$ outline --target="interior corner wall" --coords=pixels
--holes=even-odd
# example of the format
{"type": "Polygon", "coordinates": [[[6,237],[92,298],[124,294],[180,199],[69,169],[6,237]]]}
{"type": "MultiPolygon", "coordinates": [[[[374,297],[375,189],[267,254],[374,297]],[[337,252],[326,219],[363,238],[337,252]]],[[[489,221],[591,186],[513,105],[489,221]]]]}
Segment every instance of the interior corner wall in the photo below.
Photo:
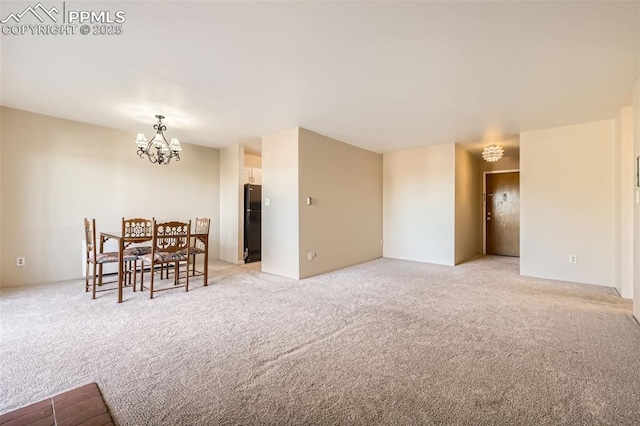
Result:
{"type": "MultiPolygon", "coordinates": [[[[2,275],[0,279],[3,287],[21,286],[82,278],[82,242],[84,238],[83,217],[96,218],[97,231],[120,231],[122,217],[154,217],[158,220],[193,220],[197,217],[209,217],[216,223],[219,207],[219,150],[188,144],[183,145],[181,161],[159,166],[137,156],[132,133],[0,106],[1,180],[2,211],[1,216],[2,275]],[[26,256],[26,265],[18,268],[15,262],[17,256],[26,256]]],[[[210,260],[218,259],[218,226],[213,226],[210,233],[210,260]]]]}
{"type": "Polygon", "coordinates": [[[298,146],[299,128],[289,130],[268,136],[262,138],[262,248],[261,259],[262,271],[273,274],[295,279],[299,279],[299,225],[298,146]]]}
{"type": "Polygon", "coordinates": [[[520,271],[522,275],[608,286],[613,286],[615,278],[615,219],[614,120],[597,122],[522,133],[520,143],[521,239],[520,271]],[[577,255],[577,264],[569,263],[569,255],[577,255]]]}
{"type": "Polygon", "coordinates": [[[455,264],[459,264],[468,259],[482,253],[482,180],[480,160],[472,155],[459,145],[455,143],[455,264]]]}
{"type": "Polygon", "coordinates": [[[455,265],[455,144],[445,144],[404,151],[383,154],[383,236],[384,242],[383,253],[385,257],[448,265],[455,265]]]}
{"type": "Polygon", "coordinates": [[[242,239],[242,209],[241,204],[243,201],[242,191],[241,174],[244,152],[242,145],[237,144],[222,149],[220,152],[220,201],[219,205],[220,231],[220,259],[229,262],[237,264],[243,260],[242,253],[243,248],[242,239]]]}
{"type": "Polygon", "coordinates": [[[300,235],[299,258],[299,277],[304,278],[372,260],[382,256],[382,155],[353,146],[301,128],[299,132],[299,223],[300,235]],[[315,257],[309,260],[308,253],[316,253],[315,257]],[[311,205],[307,205],[307,197],[311,198],[311,205]]]}

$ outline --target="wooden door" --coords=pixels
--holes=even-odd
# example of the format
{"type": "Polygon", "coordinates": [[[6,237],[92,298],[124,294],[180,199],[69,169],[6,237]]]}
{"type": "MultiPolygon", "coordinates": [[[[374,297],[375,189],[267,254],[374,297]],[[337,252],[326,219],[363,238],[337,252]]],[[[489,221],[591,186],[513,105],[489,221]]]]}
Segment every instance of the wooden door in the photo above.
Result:
{"type": "Polygon", "coordinates": [[[486,210],[485,214],[486,232],[486,254],[512,256],[519,257],[520,234],[519,223],[519,172],[510,172],[508,173],[494,173],[486,175],[486,210]]]}

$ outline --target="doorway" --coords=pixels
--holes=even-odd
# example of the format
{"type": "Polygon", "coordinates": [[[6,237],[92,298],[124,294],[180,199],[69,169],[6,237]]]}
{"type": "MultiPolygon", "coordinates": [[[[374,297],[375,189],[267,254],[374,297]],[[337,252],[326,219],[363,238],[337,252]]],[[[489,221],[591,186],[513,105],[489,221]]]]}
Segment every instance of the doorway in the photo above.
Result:
{"type": "Polygon", "coordinates": [[[484,187],[484,250],[486,254],[516,257],[520,257],[520,225],[519,220],[520,216],[519,201],[519,170],[509,170],[505,171],[485,172],[484,187]]]}

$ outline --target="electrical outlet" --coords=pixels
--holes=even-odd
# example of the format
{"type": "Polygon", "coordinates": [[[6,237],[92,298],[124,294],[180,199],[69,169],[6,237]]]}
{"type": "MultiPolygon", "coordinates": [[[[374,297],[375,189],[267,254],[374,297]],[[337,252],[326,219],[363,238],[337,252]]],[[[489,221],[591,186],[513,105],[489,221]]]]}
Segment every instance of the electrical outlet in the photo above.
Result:
{"type": "Polygon", "coordinates": [[[570,255],[569,258],[569,263],[574,264],[578,263],[577,262],[577,255],[570,255]]]}
{"type": "Polygon", "coordinates": [[[265,206],[269,206],[270,204],[270,198],[265,198],[264,200],[264,204],[265,206]]]}
{"type": "Polygon", "coordinates": [[[317,254],[318,253],[312,252],[308,252],[308,256],[307,257],[309,261],[313,260],[313,258],[315,258],[317,254]]]}
{"type": "Polygon", "coordinates": [[[24,257],[17,257],[16,260],[16,266],[21,267],[26,265],[26,258],[24,257]]]}

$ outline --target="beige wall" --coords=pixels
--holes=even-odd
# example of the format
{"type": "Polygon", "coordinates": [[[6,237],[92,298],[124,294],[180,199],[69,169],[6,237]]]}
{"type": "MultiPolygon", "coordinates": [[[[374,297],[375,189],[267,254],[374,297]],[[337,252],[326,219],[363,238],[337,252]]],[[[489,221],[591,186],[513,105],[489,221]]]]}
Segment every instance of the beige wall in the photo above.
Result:
{"type": "Polygon", "coordinates": [[[449,265],[453,265],[455,261],[455,144],[427,146],[419,149],[383,154],[383,212],[384,256],[394,258],[449,265]]]}
{"type": "Polygon", "coordinates": [[[262,212],[262,271],[295,279],[299,279],[299,234],[298,205],[299,201],[298,170],[298,128],[289,130],[262,138],[262,162],[263,176],[262,195],[263,199],[262,212]],[[269,205],[266,205],[266,199],[269,199],[269,205]]]}
{"type": "Polygon", "coordinates": [[[614,197],[616,201],[615,205],[614,240],[615,247],[614,254],[615,263],[614,270],[614,286],[620,295],[622,294],[621,282],[622,280],[622,237],[621,233],[622,225],[622,173],[621,169],[623,161],[622,160],[622,109],[616,115],[614,122],[614,170],[616,171],[614,175],[614,197]]]}
{"type": "Polygon", "coordinates": [[[496,162],[488,162],[484,160],[481,160],[481,172],[489,171],[520,170],[520,160],[519,156],[511,155],[506,155],[496,162]]]}
{"type": "MultiPolygon", "coordinates": [[[[633,92],[633,107],[634,129],[634,162],[636,157],[640,156],[640,77],[636,82],[633,92]]],[[[640,265],[640,204],[637,202],[640,197],[640,189],[636,187],[635,192],[634,217],[634,265],[640,265]]],[[[640,268],[634,267],[634,282],[633,297],[634,301],[633,308],[634,315],[640,322],[640,268]]]]}
{"type": "Polygon", "coordinates": [[[482,253],[482,187],[481,160],[471,154],[459,145],[455,143],[455,264],[458,264],[472,257],[482,253]]]}
{"type": "Polygon", "coordinates": [[[367,151],[301,128],[299,134],[299,215],[300,237],[299,256],[300,262],[299,272],[300,278],[304,278],[382,257],[382,155],[367,151]],[[312,260],[308,260],[309,251],[318,254],[312,260]],[[310,207],[306,202],[307,197],[313,198],[310,207]]]}
{"type": "Polygon", "coordinates": [[[262,167],[262,158],[258,156],[254,155],[246,154],[244,156],[244,167],[254,168],[261,169],[262,167]]]}
{"type": "Polygon", "coordinates": [[[242,235],[243,227],[242,209],[243,197],[243,192],[241,178],[241,173],[244,154],[244,148],[240,145],[236,144],[220,150],[220,210],[219,214],[220,220],[220,259],[232,263],[240,263],[243,259],[242,253],[243,249],[242,235]]]}
{"type": "Polygon", "coordinates": [[[615,167],[616,229],[615,233],[616,239],[616,273],[615,286],[622,297],[633,298],[633,206],[635,183],[635,162],[633,154],[633,108],[629,106],[621,109],[615,120],[615,167]]]}
{"type": "Polygon", "coordinates": [[[181,161],[159,166],[136,156],[135,134],[107,128],[1,107],[1,192],[2,204],[1,221],[2,273],[0,284],[6,287],[74,279],[82,277],[81,253],[84,236],[83,217],[96,218],[98,231],[120,231],[122,217],[154,217],[158,220],[193,220],[197,217],[208,217],[212,219],[210,259],[218,259],[219,150],[184,144],[181,161]],[[26,256],[26,267],[15,267],[16,256],[26,256]]]}
{"type": "Polygon", "coordinates": [[[2,131],[3,125],[3,117],[5,109],[6,108],[0,107],[0,288],[2,287],[3,277],[3,268],[2,266],[4,262],[3,251],[3,246],[2,242],[4,239],[3,235],[2,214],[4,208],[3,206],[4,192],[2,191],[3,179],[3,162],[2,160],[4,156],[3,149],[3,136],[4,132],[2,131]]]}
{"type": "MultiPolygon", "coordinates": [[[[634,161],[640,154],[640,73],[633,89],[633,109],[634,131],[634,161]]],[[[635,187],[634,222],[634,265],[640,265],[640,205],[638,204],[640,199],[640,189],[635,187]]],[[[633,311],[636,318],[640,323],[640,272],[638,268],[634,268],[633,311]]],[[[638,24],[640,29],[640,7],[638,10],[638,24]]],[[[640,55],[638,55],[638,68],[640,71],[640,55]]],[[[638,31],[638,42],[640,46],[640,31],[638,31]]]]}
{"type": "Polygon", "coordinates": [[[615,219],[614,120],[522,133],[520,141],[521,201],[521,274],[531,276],[609,286],[613,286],[615,278],[615,219]],[[568,262],[571,254],[577,255],[578,261],[575,265],[568,262]]]}

